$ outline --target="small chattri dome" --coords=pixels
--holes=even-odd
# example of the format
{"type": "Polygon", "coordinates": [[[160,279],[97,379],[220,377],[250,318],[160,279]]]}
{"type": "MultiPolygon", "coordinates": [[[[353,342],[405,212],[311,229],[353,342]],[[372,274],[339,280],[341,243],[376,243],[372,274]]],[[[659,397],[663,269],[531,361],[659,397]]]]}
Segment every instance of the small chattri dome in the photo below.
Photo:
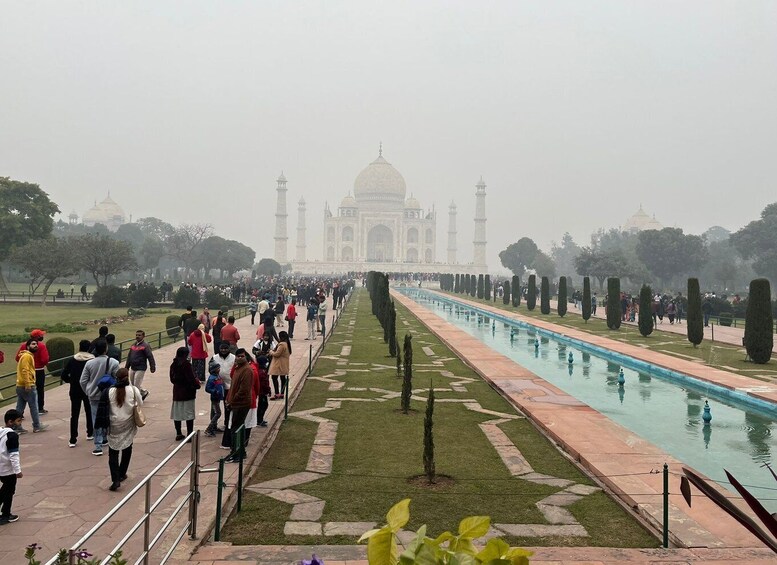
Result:
{"type": "Polygon", "coordinates": [[[405,205],[405,209],[411,209],[416,210],[421,208],[419,201],[413,197],[411,193],[411,197],[406,200],[405,205]]]}
{"type": "Polygon", "coordinates": [[[357,203],[355,198],[349,193],[347,196],[342,199],[340,206],[342,208],[355,208],[357,207],[357,203]]]}

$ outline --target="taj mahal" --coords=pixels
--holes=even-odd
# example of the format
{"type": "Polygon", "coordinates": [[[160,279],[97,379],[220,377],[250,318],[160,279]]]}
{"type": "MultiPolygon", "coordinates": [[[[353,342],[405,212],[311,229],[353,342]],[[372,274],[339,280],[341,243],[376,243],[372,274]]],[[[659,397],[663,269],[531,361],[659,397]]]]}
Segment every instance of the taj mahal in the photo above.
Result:
{"type": "Polygon", "coordinates": [[[455,273],[474,274],[486,271],[486,227],[485,206],[486,186],[482,179],[476,184],[473,250],[473,263],[459,263],[457,259],[457,205],[452,201],[448,208],[447,247],[445,261],[440,260],[437,250],[437,213],[433,207],[424,209],[412,193],[408,198],[405,178],[384,158],[381,144],[377,158],[359,173],[354,181],[353,190],[343,198],[336,210],[325,204],[323,214],[322,260],[308,260],[306,240],[306,204],[304,198],[300,197],[297,210],[296,253],[292,261],[288,255],[287,214],[287,178],[282,174],[277,180],[277,198],[275,234],[275,260],[282,265],[291,264],[292,272],[303,274],[362,272],[370,270],[409,273],[455,273]]]}

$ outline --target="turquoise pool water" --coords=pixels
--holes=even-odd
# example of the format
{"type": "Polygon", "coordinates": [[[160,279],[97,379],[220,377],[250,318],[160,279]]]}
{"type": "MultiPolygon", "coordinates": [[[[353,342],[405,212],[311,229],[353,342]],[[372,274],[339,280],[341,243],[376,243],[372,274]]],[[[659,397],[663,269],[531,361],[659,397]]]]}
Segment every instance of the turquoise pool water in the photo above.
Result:
{"type": "Polygon", "coordinates": [[[777,452],[777,411],[774,404],[737,397],[731,392],[652,365],[568,339],[517,321],[493,315],[421,289],[400,289],[411,299],[583,402],[685,463],[732,490],[725,481],[724,467],[739,479],[772,512],[777,512],[777,483],[763,464],[771,461],[773,453],[777,452]],[[703,425],[702,416],[705,400],[709,402],[713,419],[710,425],[703,425]],[[624,371],[625,385],[619,386],[618,377],[621,367],[624,371]],[[535,349],[535,338],[539,340],[540,347],[535,349]],[[572,352],[573,364],[567,361],[572,352]]]}

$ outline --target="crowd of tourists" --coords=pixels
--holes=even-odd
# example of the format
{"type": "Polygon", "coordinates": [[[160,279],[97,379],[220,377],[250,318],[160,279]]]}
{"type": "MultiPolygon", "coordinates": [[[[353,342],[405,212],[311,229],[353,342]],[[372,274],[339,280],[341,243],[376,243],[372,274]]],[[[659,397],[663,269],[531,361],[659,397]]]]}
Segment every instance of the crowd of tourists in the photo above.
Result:
{"type": "MultiPolygon", "coordinates": [[[[241,347],[239,341],[243,340],[232,316],[220,311],[213,316],[206,307],[199,314],[190,307],[181,315],[179,323],[187,345],[178,348],[169,369],[172,398],[170,413],[176,441],[183,441],[194,431],[195,403],[198,391],[203,388],[210,406],[210,418],[203,435],[211,438],[220,437],[219,446],[230,452],[226,460],[233,463],[242,459],[253,428],[268,426],[265,417],[270,401],[285,399],[296,319],[303,314],[307,323],[307,340],[315,340],[318,335],[326,336],[326,315],[329,299],[333,310],[339,309],[354,286],[353,279],[268,279],[257,284],[232,288],[247,301],[252,326],[257,325],[255,335],[247,336],[251,347],[241,347]],[[245,430],[239,441],[237,434],[239,429],[245,430]]],[[[91,454],[101,457],[107,448],[111,491],[117,491],[127,478],[136,431],[146,423],[142,408],[150,392],[144,385],[146,373],[155,373],[157,368],[155,357],[143,330],[136,331],[134,342],[123,353],[107,326],[102,326],[93,340],[81,340],[76,354],[65,363],[60,379],[68,385],[71,408],[68,447],[77,448],[80,428],[93,445],[91,454]]],[[[5,413],[0,437],[0,525],[18,520],[11,510],[17,480],[23,477],[19,454],[20,436],[29,432],[23,425],[27,409],[32,423],[32,433],[45,432],[49,427],[40,420],[48,411],[45,407],[46,366],[50,361],[43,330],[35,329],[17,351],[17,406],[5,413]]]]}

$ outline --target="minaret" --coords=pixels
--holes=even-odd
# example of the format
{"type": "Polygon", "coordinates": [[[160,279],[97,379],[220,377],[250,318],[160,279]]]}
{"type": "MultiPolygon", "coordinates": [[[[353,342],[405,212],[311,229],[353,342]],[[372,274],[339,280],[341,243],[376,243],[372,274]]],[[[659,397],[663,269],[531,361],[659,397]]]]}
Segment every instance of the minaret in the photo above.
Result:
{"type": "Polygon", "coordinates": [[[476,185],[476,196],[475,227],[473,244],[474,248],[473,259],[473,263],[478,266],[486,267],[486,216],[485,209],[486,185],[481,177],[479,181],[476,185]]]}
{"type": "Polygon", "coordinates": [[[456,246],[457,233],[456,222],[457,208],[455,202],[452,201],[449,207],[449,221],[448,232],[447,255],[447,263],[452,265],[457,263],[457,257],[456,259],[457,251],[456,246]]]}
{"type": "Polygon", "coordinates": [[[275,241],[275,260],[283,266],[288,262],[287,251],[287,226],[286,195],[287,190],[286,186],[287,180],[283,173],[277,178],[277,203],[275,217],[276,218],[275,241]]]}
{"type": "Polygon", "coordinates": [[[296,244],[296,261],[302,262],[306,261],[306,219],[305,221],[306,207],[305,201],[303,197],[301,197],[298,203],[297,239],[296,244]]]}

